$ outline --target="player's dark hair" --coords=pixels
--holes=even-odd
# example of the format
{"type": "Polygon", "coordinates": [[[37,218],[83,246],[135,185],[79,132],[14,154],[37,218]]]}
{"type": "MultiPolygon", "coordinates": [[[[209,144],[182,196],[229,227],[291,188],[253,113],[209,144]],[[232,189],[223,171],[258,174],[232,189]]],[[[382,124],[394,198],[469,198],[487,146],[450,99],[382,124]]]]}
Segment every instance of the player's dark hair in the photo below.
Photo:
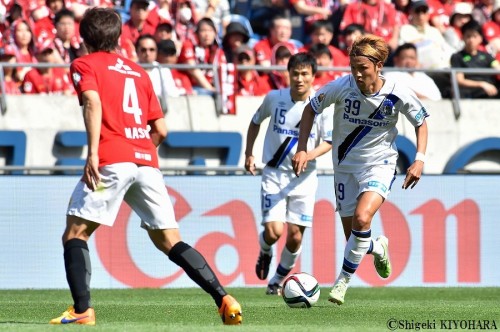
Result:
{"type": "Polygon", "coordinates": [[[309,47],[309,51],[313,56],[317,57],[322,55],[326,55],[331,59],[332,59],[332,55],[328,46],[324,44],[320,43],[316,43],[316,44],[311,45],[310,49],[309,47]]]}
{"type": "Polygon", "coordinates": [[[416,46],[412,43],[405,43],[399,46],[398,46],[394,53],[394,57],[398,57],[402,52],[408,50],[412,50],[416,52],[417,52],[417,50],[416,46]]]}
{"type": "Polygon", "coordinates": [[[317,71],[317,64],[316,60],[312,54],[308,52],[302,52],[292,55],[289,60],[287,67],[288,71],[290,71],[296,68],[309,67],[311,67],[312,71],[312,74],[315,75],[317,71]]]}
{"type": "Polygon", "coordinates": [[[110,8],[104,8],[94,7],[87,10],[84,15],[80,23],[80,34],[86,45],[91,48],[90,52],[103,51],[112,52],[118,47],[118,42],[121,34],[122,24],[120,15],[110,8]]]}
{"type": "Polygon", "coordinates": [[[62,9],[58,11],[55,15],[54,20],[54,24],[57,25],[61,19],[65,17],[69,17],[74,20],[75,20],[75,15],[73,11],[66,8],[62,8],[62,9]]]}

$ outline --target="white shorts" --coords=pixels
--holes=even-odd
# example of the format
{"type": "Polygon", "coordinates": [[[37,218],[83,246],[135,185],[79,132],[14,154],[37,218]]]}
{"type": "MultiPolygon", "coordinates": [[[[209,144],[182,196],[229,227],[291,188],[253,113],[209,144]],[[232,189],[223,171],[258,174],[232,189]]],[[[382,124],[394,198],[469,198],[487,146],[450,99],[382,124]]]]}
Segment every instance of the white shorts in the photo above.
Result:
{"type": "Polygon", "coordinates": [[[364,192],[368,191],[375,192],[382,196],[385,200],[387,198],[395,178],[395,165],[378,165],[362,170],[363,171],[348,173],[335,171],[334,175],[335,185],[336,202],[337,204],[336,209],[339,213],[341,217],[346,217],[353,216],[355,211],[359,196],[364,192]]]}
{"type": "Polygon", "coordinates": [[[287,222],[298,225],[308,227],[312,226],[315,198],[318,182],[317,174],[316,170],[303,173],[298,177],[291,171],[284,171],[271,167],[266,166],[263,170],[261,188],[261,200],[262,224],[269,222],[276,221],[287,222]]]}
{"type": "Polygon", "coordinates": [[[98,223],[110,226],[114,224],[116,218],[123,200],[136,212],[141,219],[141,227],[148,229],[174,229],[179,227],[175,217],[173,207],[164,182],[161,172],[156,168],[148,166],[139,166],[133,163],[116,163],[99,168],[101,179],[97,190],[91,191],[82,180],[76,186],[71,197],[66,214],[75,216],[98,223]]]}

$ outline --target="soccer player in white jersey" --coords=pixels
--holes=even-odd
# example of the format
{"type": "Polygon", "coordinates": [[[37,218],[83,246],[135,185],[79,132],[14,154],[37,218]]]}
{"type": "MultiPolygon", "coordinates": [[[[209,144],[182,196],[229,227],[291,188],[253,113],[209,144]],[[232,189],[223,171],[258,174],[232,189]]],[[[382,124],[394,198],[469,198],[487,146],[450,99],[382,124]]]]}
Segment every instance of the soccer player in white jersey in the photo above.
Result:
{"type": "Polygon", "coordinates": [[[281,283],[294,266],[301,252],[301,244],[305,228],[312,226],[316,192],[318,181],[315,166],[315,158],[331,150],[332,120],[333,111],[326,111],[312,119],[310,134],[306,140],[307,152],[306,157],[311,167],[298,178],[294,173],[291,159],[296,150],[300,120],[304,109],[314,95],[312,85],[317,69],[315,58],[310,53],[299,53],[291,56],[287,67],[290,77],[290,87],[269,92],[250,122],[247,135],[245,169],[255,176],[256,170],[253,149],[262,121],[270,116],[270,120],[264,142],[263,159],[265,166],[262,172],[261,193],[262,223],[265,229],[259,236],[260,252],[256,266],[256,273],[259,279],[263,280],[267,279],[272,255],[272,246],[282,235],[287,223],[287,237],[275,275],[269,281],[266,294],[273,295],[281,295],[281,283]]]}
{"type": "Polygon", "coordinates": [[[355,41],[349,53],[350,59],[351,74],[330,82],[321,89],[305,108],[301,121],[297,152],[293,158],[294,171],[299,177],[308,167],[307,140],[315,118],[331,105],[335,103],[332,148],[337,206],[344,228],[352,230],[345,247],[342,269],[329,295],[329,301],[340,305],[344,303],[344,297],[351,278],[367,252],[371,252],[374,256],[375,267],[382,278],[389,277],[391,270],[388,254],[388,241],[386,237],[380,237],[375,241],[371,241],[371,225],[372,219],[387,197],[394,179],[398,154],[395,142],[397,134],[396,123],[401,112],[415,128],[417,149],[415,160],[408,169],[402,187],[405,189],[412,188],[418,183],[423,169],[428,136],[426,120],[427,111],[413,92],[406,87],[387,80],[380,74],[389,53],[389,48],[382,38],[368,34],[355,41]]]}

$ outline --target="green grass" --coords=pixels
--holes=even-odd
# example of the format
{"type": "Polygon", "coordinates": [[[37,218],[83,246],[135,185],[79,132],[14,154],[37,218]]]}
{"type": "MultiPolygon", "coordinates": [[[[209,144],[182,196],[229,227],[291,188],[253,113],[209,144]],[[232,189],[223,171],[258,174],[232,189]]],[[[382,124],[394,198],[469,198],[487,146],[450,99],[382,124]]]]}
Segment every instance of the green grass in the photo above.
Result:
{"type": "Polygon", "coordinates": [[[76,326],[50,326],[47,321],[63,312],[71,301],[69,290],[0,290],[0,330],[5,331],[187,331],[226,331],[233,328],[243,331],[388,331],[387,321],[392,318],[403,321],[418,322],[435,321],[437,330],[441,329],[440,320],[487,320],[500,330],[500,288],[389,288],[349,288],[344,306],[337,306],[326,301],[329,289],[323,288],[321,297],[316,306],[310,309],[289,309],[280,297],[264,295],[264,288],[234,288],[228,289],[238,300],[242,304],[244,317],[243,325],[239,327],[223,326],[216,312],[216,308],[211,298],[201,290],[193,288],[185,289],[130,289],[112,290],[96,289],[92,291],[93,303],[96,310],[97,323],[96,327],[76,326]]]}

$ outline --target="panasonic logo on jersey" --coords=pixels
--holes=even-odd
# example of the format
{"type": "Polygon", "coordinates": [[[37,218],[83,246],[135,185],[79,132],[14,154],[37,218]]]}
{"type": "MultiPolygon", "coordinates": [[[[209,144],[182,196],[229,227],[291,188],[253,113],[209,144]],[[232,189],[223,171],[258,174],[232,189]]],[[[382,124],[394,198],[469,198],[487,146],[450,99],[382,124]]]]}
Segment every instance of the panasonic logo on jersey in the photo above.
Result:
{"type": "Polygon", "coordinates": [[[381,121],[370,119],[362,119],[349,117],[349,115],[345,113],[343,115],[343,119],[347,120],[352,123],[355,124],[363,125],[373,127],[384,127],[390,124],[390,122],[388,121],[381,121]]]}
{"type": "MultiPolygon", "coordinates": [[[[279,134],[296,137],[300,136],[299,135],[299,130],[294,129],[290,129],[282,128],[277,125],[273,125],[273,131],[279,134]]],[[[309,138],[315,138],[315,133],[311,133],[309,136],[309,138]]]]}

